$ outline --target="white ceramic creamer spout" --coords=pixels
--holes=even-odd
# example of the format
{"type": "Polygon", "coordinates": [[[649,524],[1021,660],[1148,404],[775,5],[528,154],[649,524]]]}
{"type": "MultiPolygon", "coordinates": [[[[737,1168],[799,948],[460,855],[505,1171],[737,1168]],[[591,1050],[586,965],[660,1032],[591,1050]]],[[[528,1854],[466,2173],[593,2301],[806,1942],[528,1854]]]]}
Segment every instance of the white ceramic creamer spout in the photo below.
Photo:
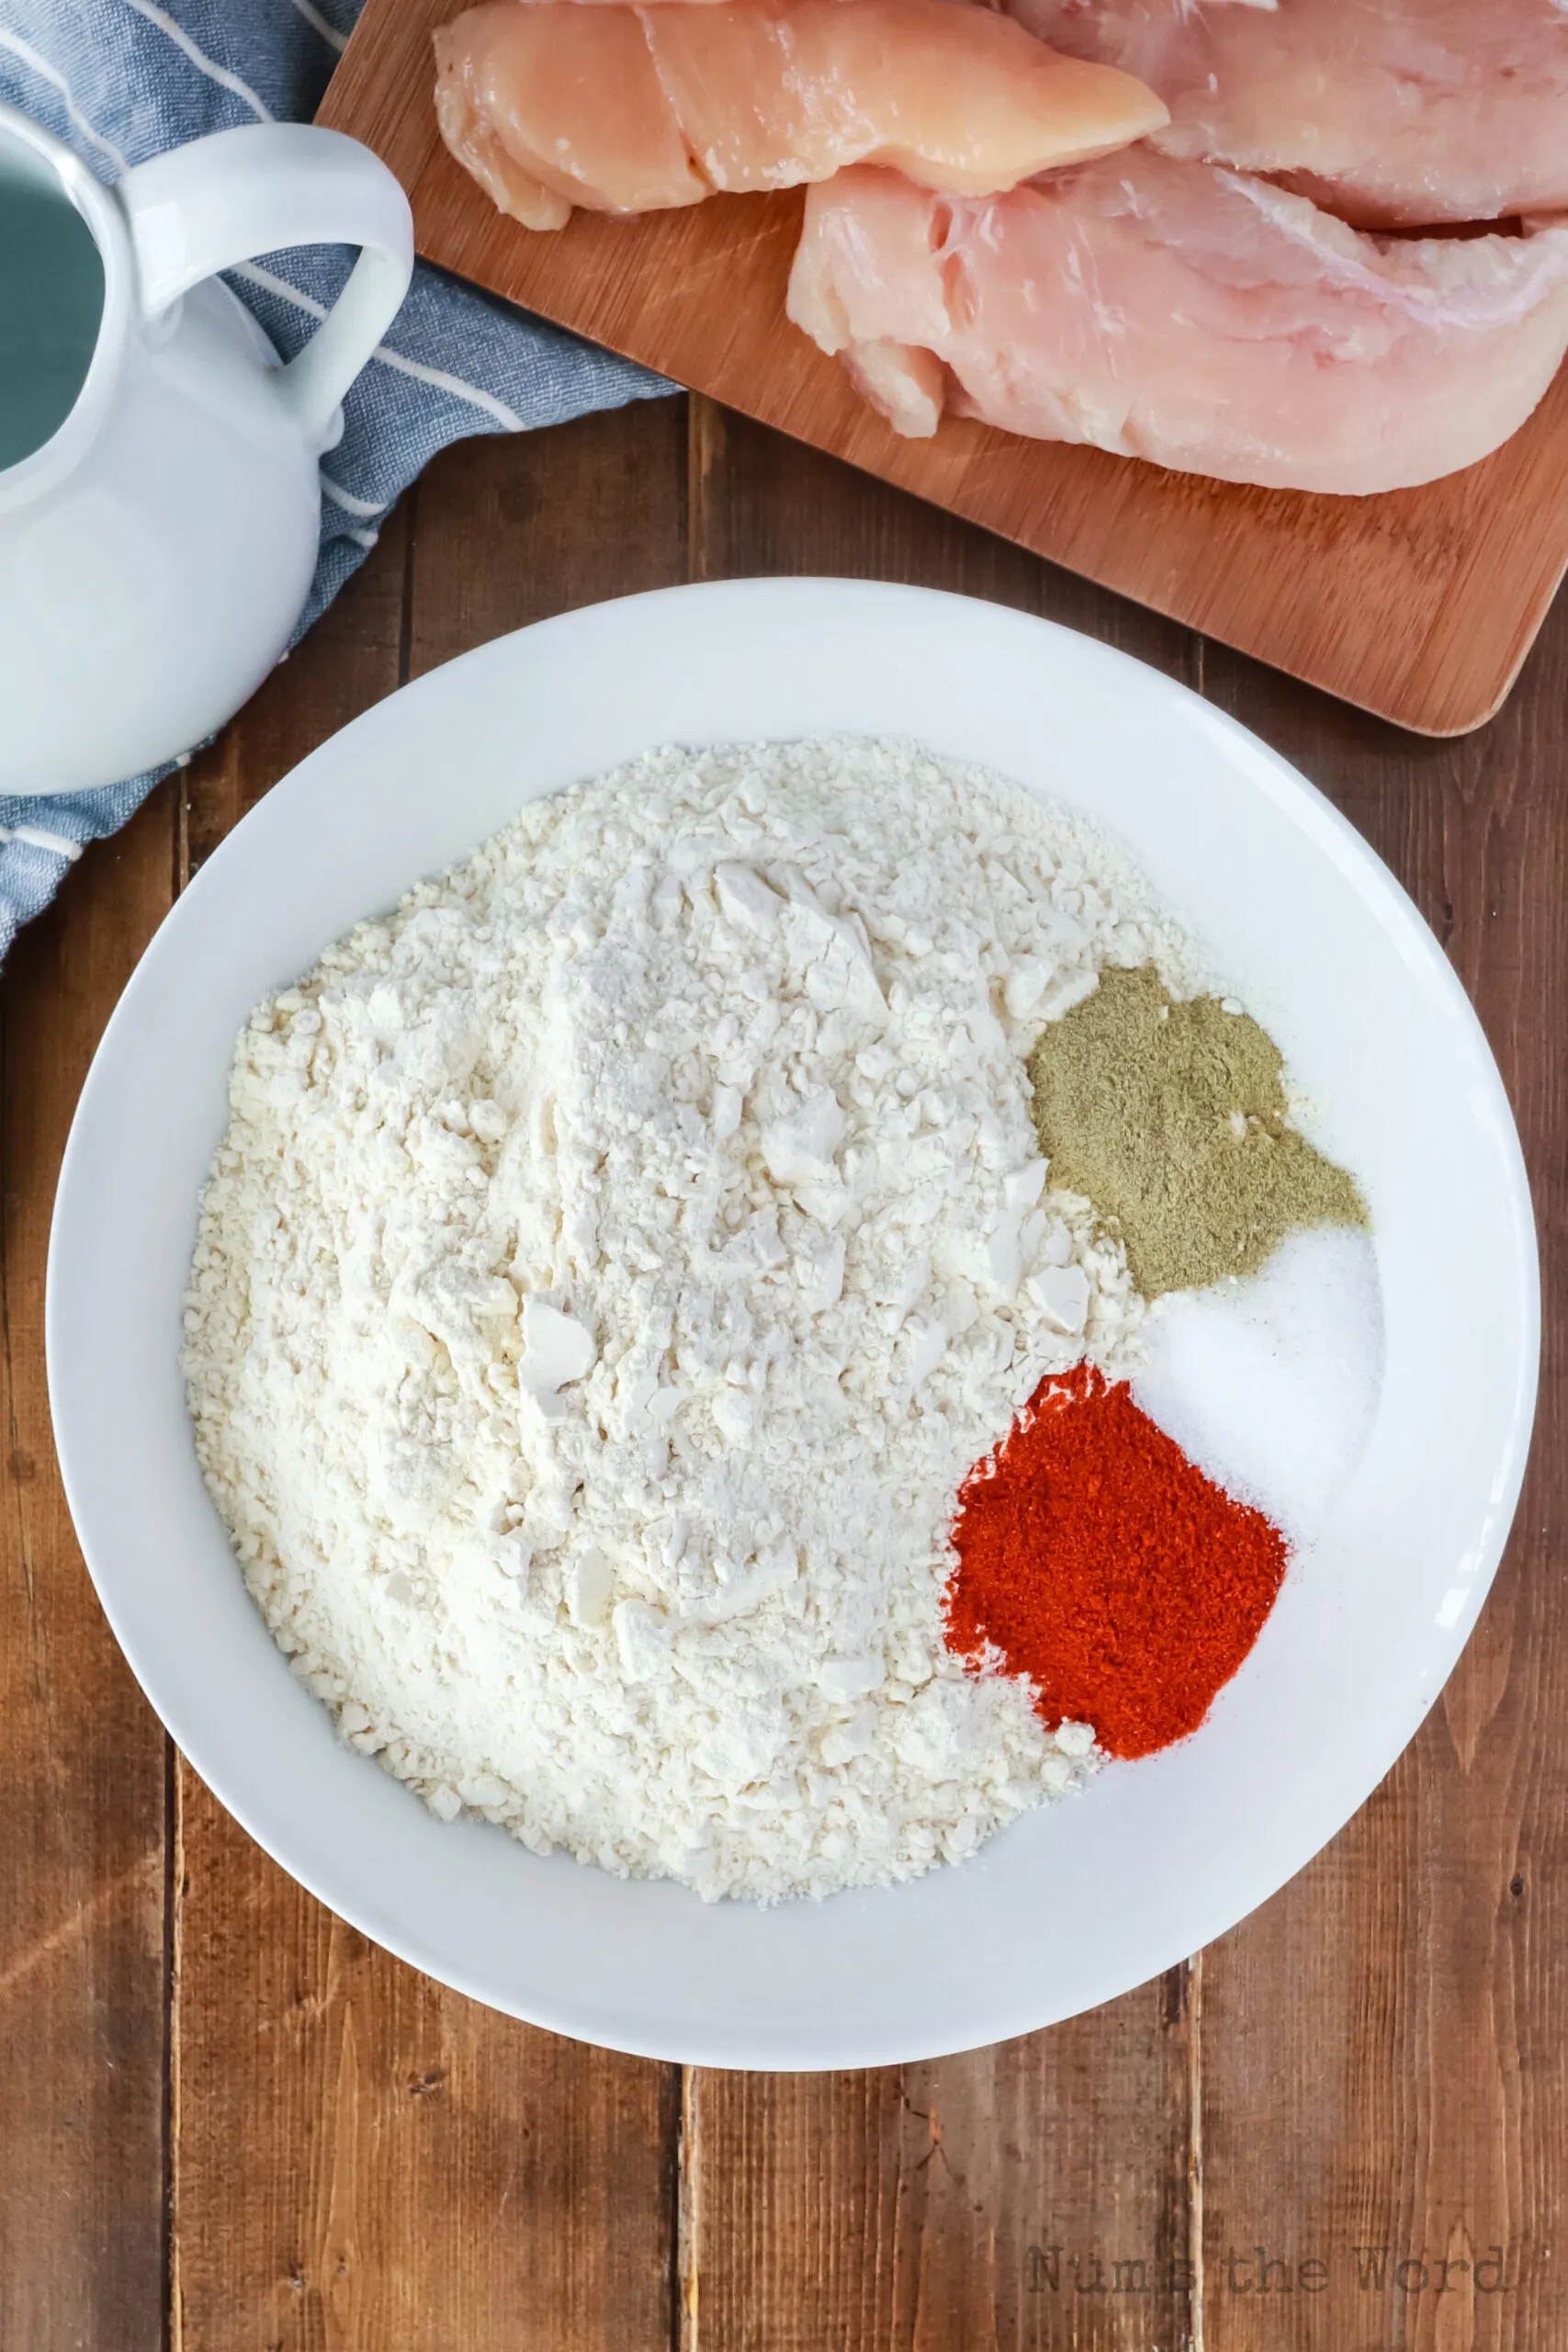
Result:
{"type": "Polygon", "coordinates": [[[259,125],[217,133],[136,167],[107,190],[58,141],[16,111],[0,106],[0,795],[44,795],[103,786],[181,754],[221,725],[248,697],[285,648],[309,592],[321,529],[319,458],[342,434],[341,401],[401,303],[412,266],[408,201],[389,171],[355,141],[312,126],[259,125]],[[338,300],[305,347],[288,367],[217,273],[276,249],[322,243],[355,244],[360,255],[338,300]]]}

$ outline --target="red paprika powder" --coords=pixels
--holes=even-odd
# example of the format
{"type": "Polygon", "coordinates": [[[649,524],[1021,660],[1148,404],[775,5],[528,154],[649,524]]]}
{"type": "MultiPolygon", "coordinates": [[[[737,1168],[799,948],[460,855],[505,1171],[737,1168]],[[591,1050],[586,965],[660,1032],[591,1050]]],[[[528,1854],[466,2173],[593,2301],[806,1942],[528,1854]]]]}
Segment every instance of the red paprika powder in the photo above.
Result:
{"type": "Polygon", "coordinates": [[[1093,1724],[1102,1748],[1120,1758],[1145,1756],[1194,1731],[1253,1645],[1279,1590],[1288,1556],[1284,1538],[1269,1520],[1221,1489],[1134,1402],[1126,1383],[1112,1385],[1093,1366],[1043,1382],[995,1454],[975,1469],[960,1491],[953,1537],[959,1563],[946,1592],[947,1641],[957,1654],[975,1657],[989,1643],[1035,1684],[1037,1711],[1051,1728],[1069,1719],[1093,1724]]]}

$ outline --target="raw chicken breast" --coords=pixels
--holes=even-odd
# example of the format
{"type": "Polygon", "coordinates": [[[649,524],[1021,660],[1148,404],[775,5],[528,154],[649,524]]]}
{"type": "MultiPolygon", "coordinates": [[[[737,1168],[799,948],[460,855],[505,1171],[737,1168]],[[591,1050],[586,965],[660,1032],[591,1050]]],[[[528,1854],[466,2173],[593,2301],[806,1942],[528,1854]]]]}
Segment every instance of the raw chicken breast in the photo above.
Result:
{"type": "Polygon", "coordinates": [[[1274,186],[1214,166],[1178,162],[1144,148],[987,200],[934,197],[890,173],[860,168],[812,191],[789,288],[788,312],[827,352],[842,354],[861,387],[904,434],[931,434],[945,406],[1021,435],[1076,442],[1222,479],[1333,492],[1367,493],[1427,481],[1477,461],[1514,432],[1539,401],[1568,346],[1568,226],[1547,226],[1526,237],[1413,240],[1369,238],[1274,186]]]}
{"type": "Polygon", "coordinates": [[[869,159],[895,165],[920,186],[972,194],[1004,189],[1052,164],[1104,154],[1166,121],[1166,110],[1137,81],[1112,69],[1057,57],[1007,17],[945,0],[734,0],[734,5],[572,6],[547,0],[502,0],[465,15],[436,34],[438,120],[447,145],[503,209],[535,229],[563,226],[573,205],[626,214],[693,203],[715,190],[764,190],[827,178],[842,164],[869,159]]]}
{"type": "Polygon", "coordinates": [[[1568,0],[1280,0],[1278,8],[1213,0],[1005,0],[1010,13],[1058,50],[1125,68],[1150,84],[1171,108],[1172,125],[1156,141],[1168,153],[1275,175],[1364,227],[1478,220],[1568,207],[1568,0]]]}

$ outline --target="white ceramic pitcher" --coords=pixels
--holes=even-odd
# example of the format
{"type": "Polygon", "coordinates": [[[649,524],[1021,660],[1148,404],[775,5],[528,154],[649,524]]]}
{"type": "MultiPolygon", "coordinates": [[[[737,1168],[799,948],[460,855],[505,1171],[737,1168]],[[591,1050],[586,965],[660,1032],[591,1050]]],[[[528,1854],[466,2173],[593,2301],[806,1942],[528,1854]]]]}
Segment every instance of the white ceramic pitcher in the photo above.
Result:
{"type": "Polygon", "coordinates": [[[186,752],[239,708],[283,650],[307,595],[320,537],[319,457],[342,433],[341,401],[401,302],[412,270],[410,208],[395,178],[367,150],[337,133],[304,126],[260,125],[220,132],[150,161],[106,189],[60,141],[9,107],[0,107],[0,794],[46,794],[105,785],[186,752]],[[288,367],[216,272],[274,249],[332,242],[362,248],[339,302],[288,367]]]}

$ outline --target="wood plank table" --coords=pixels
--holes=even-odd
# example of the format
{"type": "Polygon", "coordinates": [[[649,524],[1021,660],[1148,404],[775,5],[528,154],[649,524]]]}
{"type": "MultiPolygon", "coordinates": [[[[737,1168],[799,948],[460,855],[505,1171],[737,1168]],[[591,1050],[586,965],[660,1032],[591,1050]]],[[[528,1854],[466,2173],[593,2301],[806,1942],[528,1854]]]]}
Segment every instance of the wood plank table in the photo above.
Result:
{"type": "Polygon", "coordinates": [[[1408,739],[702,401],[669,401],[446,454],[392,515],[359,577],[217,745],[84,864],[0,978],[0,2352],[1552,2352],[1568,2344],[1568,1628],[1564,1348],[1568,1230],[1568,605],[1559,605],[1503,715],[1480,735],[1444,744],[1408,739]],[[604,2054],[513,2024],[441,1990],[337,1922],[260,1855],[173,1752],[116,1653],[76,1553],[52,1460],[42,1364],[43,1262],[52,1187],[75,1093],[118,991],[170,900],[229,827],[297,758],[396,684],[498,632],[585,601],[689,578],[796,571],[874,574],[964,590],[1065,619],[1177,674],[1265,735],[1336,797],[1411,888],[1472,994],[1509,1082],[1537,1189],[1549,1306],[1540,1428],[1516,1534],[1478,1634],[1414,1747],[1335,1845],[1264,1909],[1199,1957],[1104,2009],[1031,2039],[936,2064],[818,2078],[692,2072],[604,2054]]]}

